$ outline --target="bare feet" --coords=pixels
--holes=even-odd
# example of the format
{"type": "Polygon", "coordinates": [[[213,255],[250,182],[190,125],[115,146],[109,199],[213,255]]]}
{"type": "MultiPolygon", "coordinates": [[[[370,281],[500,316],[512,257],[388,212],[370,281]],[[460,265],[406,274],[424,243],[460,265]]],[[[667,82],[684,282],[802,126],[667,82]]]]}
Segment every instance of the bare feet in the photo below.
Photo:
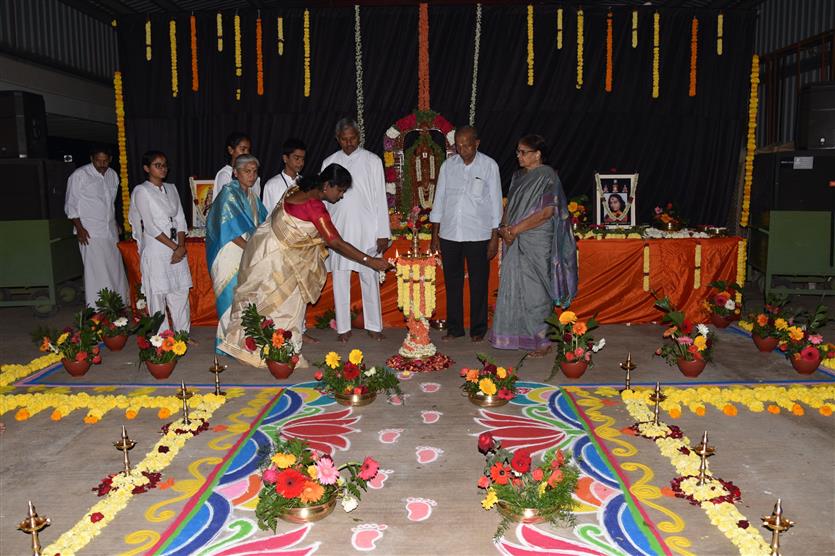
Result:
{"type": "Polygon", "coordinates": [[[547,346],[549,347],[539,349],[535,351],[532,351],[527,354],[527,357],[532,358],[543,358],[551,352],[552,346],[547,346]]]}
{"type": "Polygon", "coordinates": [[[345,333],[339,333],[337,337],[337,340],[343,343],[347,343],[351,336],[351,331],[349,331],[345,333]]]}
{"type": "Polygon", "coordinates": [[[451,342],[462,336],[456,336],[448,333],[442,337],[442,341],[445,342],[451,342]]]}
{"type": "Polygon", "coordinates": [[[303,341],[303,343],[307,344],[308,343],[313,344],[320,343],[318,339],[305,332],[302,337],[303,341]]]}
{"type": "Polygon", "coordinates": [[[381,332],[380,332],[368,330],[367,333],[370,338],[374,339],[379,342],[386,338],[385,337],[381,332]]]}
{"type": "Polygon", "coordinates": [[[474,343],[480,343],[484,341],[484,335],[477,335],[475,336],[471,336],[471,342],[474,343]]]}

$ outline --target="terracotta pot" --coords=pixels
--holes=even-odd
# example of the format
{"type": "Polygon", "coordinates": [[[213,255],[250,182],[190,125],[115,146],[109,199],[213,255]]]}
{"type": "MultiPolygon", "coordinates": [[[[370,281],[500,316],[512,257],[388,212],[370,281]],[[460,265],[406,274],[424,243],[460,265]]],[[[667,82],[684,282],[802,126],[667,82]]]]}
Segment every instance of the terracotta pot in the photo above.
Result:
{"type": "Polygon", "coordinates": [[[146,366],[150,373],[155,379],[160,380],[168,378],[172,373],[176,365],[177,361],[176,359],[166,363],[159,364],[148,361],[145,362],[146,366]]]}
{"type": "Polygon", "coordinates": [[[302,524],[321,520],[331,514],[335,507],[337,496],[333,496],[323,503],[311,506],[307,506],[298,508],[291,508],[278,515],[280,519],[293,523],[302,524]]]}
{"type": "Polygon", "coordinates": [[[66,358],[62,358],[62,363],[65,368],[70,375],[74,377],[79,377],[85,375],[91,366],[91,362],[86,360],[82,361],[72,361],[66,358]]]}
{"type": "Polygon", "coordinates": [[[769,352],[773,351],[777,346],[778,342],[778,338],[768,337],[762,337],[753,333],[752,337],[753,341],[761,352],[769,352]]]}
{"type": "Polygon", "coordinates": [[[283,363],[271,360],[266,360],[267,367],[271,374],[277,379],[286,379],[292,374],[294,370],[293,366],[287,363],[283,363]]]}
{"type": "Polygon", "coordinates": [[[710,321],[715,327],[720,328],[727,328],[733,321],[733,317],[727,317],[715,314],[716,313],[711,313],[710,321]]]}
{"type": "Polygon", "coordinates": [[[688,361],[680,357],[677,361],[678,368],[684,376],[692,378],[699,376],[705,368],[706,363],[703,359],[699,360],[688,361]]]}
{"type": "Polygon", "coordinates": [[[518,511],[510,506],[507,502],[500,500],[497,503],[497,511],[503,516],[513,521],[528,524],[533,524],[545,521],[544,517],[542,517],[538,509],[532,508],[525,508],[518,511]]]}
{"type": "Polygon", "coordinates": [[[346,394],[334,393],[333,396],[336,402],[345,406],[353,406],[357,407],[371,404],[376,398],[376,392],[370,392],[365,394],[346,394]]]}
{"type": "Polygon", "coordinates": [[[472,404],[482,407],[498,407],[507,404],[509,400],[501,398],[495,395],[487,395],[479,392],[474,394],[468,394],[468,398],[472,404]]]}
{"type": "Polygon", "coordinates": [[[821,357],[820,352],[818,352],[818,357],[814,360],[797,359],[793,357],[790,357],[790,361],[793,367],[799,374],[803,374],[805,375],[814,373],[819,368],[821,361],[821,357]]]}
{"type": "Polygon", "coordinates": [[[126,344],[128,337],[125,333],[121,335],[114,336],[110,337],[106,336],[101,337],[104,343],[110,351],[121,351],[126,344]]]}
{"type": "Polygon", "coordinates": [[[569,362],[561,361],[559,364],[560,368],[565,376],[571,379],[577,379],[583,376],[590,363],[584,360],[578,360],[580,361],[569,362]]]}

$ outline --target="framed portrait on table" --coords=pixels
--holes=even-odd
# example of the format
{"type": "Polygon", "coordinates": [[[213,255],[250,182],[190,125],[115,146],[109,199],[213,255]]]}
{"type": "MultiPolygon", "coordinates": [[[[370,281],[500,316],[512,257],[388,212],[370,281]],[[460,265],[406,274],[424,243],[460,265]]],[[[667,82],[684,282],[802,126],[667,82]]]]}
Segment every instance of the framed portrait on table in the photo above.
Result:
{"type": "Polygon", "coordinates": [[[206,218],[212,199],[212,192],[214,183],[213,179],[205,180],[190,178],[190,184],[193,202],[192,225],[193,228],[204,228],[206,225],[206,218]]]}
{"type": "Polygon", "coordinates": [[[603,174],[595,173],[595,204],[596,224],[611,227],[636,227],[636,193],[639,174],[603,174]]]}

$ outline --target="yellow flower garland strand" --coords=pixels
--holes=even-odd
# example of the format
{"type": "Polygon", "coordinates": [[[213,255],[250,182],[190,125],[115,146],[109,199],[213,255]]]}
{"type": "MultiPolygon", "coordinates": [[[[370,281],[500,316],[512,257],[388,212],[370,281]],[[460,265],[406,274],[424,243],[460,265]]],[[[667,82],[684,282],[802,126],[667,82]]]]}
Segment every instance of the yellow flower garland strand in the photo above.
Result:
{"type": "Polygon", "coordinates": [[[0,367],[0,387],[5,387],[49,366],[53,365],[61,361],[61,356],[51,353],[40,357],[31,361],[27,364],[5,364],[0,367]]]}
{"type": "Polygon", "coordinates": [[[634,50],[638,45],[638,13],[637,9],[632,11],[631,32],[631,46],[634,50]]]}
{"type": "Polygon", "coordinates": [[[698,19],[694,16],[691,23],[691,44],[690,67],[689,77],[690,75],[688,94],[691,98],[696,96],[697,70],[698,40],[698,19]]]}
{"type": "Polygon", "coordinates": [[[310,70],[311,58],[310,31],[310,11],[305,8],[303,20],[303,35],[304,57],[304,97],[309,97],[311,89],[311,68],[310,70]]]}
{"type": "Polygon", "coordinates": [[[172,97],[178,97],[178,80],[177,57],[176,23],[176,19],[171,19],[169,22],[169,33],[171,65],[171,85],[172,97]]]}
{"type": "Polygon", "coordinates": [[[751,186],[753,178],[753,166],[756,148],[756,133],[758,106],[759,64],[759,57],[755,54],[752,58],[750,81],[749,112],[744,173],[743,193],[741,206],[740,219],[740,226],[747,227],[749,223],[751,186]]]}
{"type": "Polygon", "coordinates": [[[577,13],[577,68],[576,70],[577,74],[575,88],[580,89],[583,84],[584,46],[584,13],[582,9],[579,9],[577,13]]]}
{"type": "Polygon", "coordinates": [[[125,231],[129,233],[132,229],[129,220],[130,197],[127,154],[126,145],[125,116],[122,76],[120,71],[114,72],[114,84],[115,108],[117,131],[117,140],[120,168],[120,182],[123,216],[123,227],[125,231]]]}
{"type": "Polygon", "coordinates": [[[222,13],[218,12],[216,16],[216,24],[217,46],[217,51],[222,53],[223,49],[223,24],[222,13]]]}
{"type": "Polygon", "coordinates": [[[197,36],[196,17],[192,15],[190,18],[190,41],[191,59],[192,81],[192,91],[196,93],[199,89],[198,59],[197,54],[197,36]]]}
{"type": "Polygon", "coordinates": [[[694,283],[693,288],[698,290],[701,286],[701,274],[702,252],[702,247],[700,242],[697,242],[695,248],[694,265],[695,263],[694,279],[694,283]]]}
{"type": "Polygon", "coordinates": [[[685,388],[672,387],[663,389],[668,398],[660,404],[661,409],[668,412],[672,418],[678,419],[685,408],[699,416],[705,416],[705,406],[710,405],[729,416],[737,415],[736,404],[754,413],[760,413],[768,409],[770,413],[780,413],[773,408],[769,408],[766,404],[772,404],[798,416],[806,413],[801,403],[825,416],[831,416],[835,407],[835,385],[797,385],[787,386],[763,385],[750,387],[746,386],[717,387],[713,386],[685,388]]]}
{"type": "Polygon", "coordinates": [[[284,41],[285,43],[284,34],[284,21],[283,17],[278,16],[277,19],[277,52],[279,56],[283,56],[284,52],[284,41]]]}
{"type": "MultiPolygon", "coordinates": [[[[747,239],[742,239],[738,242],[737,263],[736,283],[742,285],[746,284],[745,283],[747,272],[747,239]]],[[[742,292],[736,292],[735,299],[736,303],[738,304],[742,302],[742,292]]]]}
{"type": "Polygon", "coordinates": [[[717,36],[716,51],[719,56],[723,55],[723,34],[724,20],[724,16],[721,12],[717,17],[717,36]]]}
{"type": "Polygon", "coordinates": [[[660,13],[656,11],[653,15],[653,42],[652,75],[652,98],[659,98],[660,64],[660,13]]]}
{"type": "Polygon", "coordinates": [[[534,83],[534,10],[533,5],[529,4],[527,8],[527,85],[531,87],[534,83]]]}
{"type": "Polygon", "coordinates": [[[643,291],[650,291],[650,283],[649,279],[650,269],[650,248],[648,244],[645,244],[643,250],[643,291]]]}
{"type": "Polygon", "coordinates": [[[563,46],[563,8],[557,8],[557,49],[561,50],[563,46]]]}
{"type": "Polygon", "coordinates": [[[152,57],[152,46],[151,42],[152,36],[151,31],[152,31],[150,19],[146,19],[145,26],[145,53],[146,61],[151,61],[152,57]]]}
{"type": "Polygon", "coordinates": [[[240,16],[236,13],[234,17],[234,44],[235,66],[235,74],[237,78],[237,83],[235,97],[236,95],[236,100],[240,100],[241,96],[242,59],[241,44],[241,39],[240,16]]]}

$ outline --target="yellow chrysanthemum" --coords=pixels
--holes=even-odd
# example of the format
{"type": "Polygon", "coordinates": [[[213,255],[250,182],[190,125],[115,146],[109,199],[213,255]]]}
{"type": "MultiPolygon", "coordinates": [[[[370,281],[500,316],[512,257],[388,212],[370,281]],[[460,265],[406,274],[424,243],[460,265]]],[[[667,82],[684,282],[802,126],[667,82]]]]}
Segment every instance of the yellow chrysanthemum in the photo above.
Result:
{"type": "Polygon", "coordinates": [[[352,364],[357,365],[361,364],[363,358],[363,354],[361,350],[355,349],[350,352],[349,356],[349,360],[352,364]]]}
{"type": "Polygon", "coordinates": [[[489,510],[495,505],[498,500],[497,496],[493,489],[488,489],[486,497],[482,501],[482,506],[485,510],[489,510]]]}
{"type": "Polygon", "coordinates": [[[64,343],[67,339],[69,337],[69,333],[65,332],[59,336],[57,340],[57,344],[60,345],[64,343]]]}
{"type": "Polygon", "coordinates": [[[497,390],[495,383],[489,378],[484,378],[479,381],[479,387],[480,391],[487,395],[492,395],[496,394],[497,390]]]}
{"type": "Polygon", "coordinates": [[[575,313],[571,311],[563,311],[559,317],[559,323],[565,325],[570,323],[572,324],[577,321],[577,317],[575,313]]]}
{"type": "Polygon", "coordinates": [[[278,453],[272,456],[271,460],[278,468],[283,469],[287,468],[293,465],[296,461],[296,456],[292,454],[278,453]]]}
{"type": "Polygon", "coordinates": [[[803,330],[795,326],[791,326],[793,327],[788,328],[789,337],[795,341],[799,341],[803,339],[804,335],[803,330]]]}
{"type": "Polygon", "coordinates": [[[574,201],[568,203],[567,209],[568,207],[569,212],[573,213],[577,212],[578,208],[578,204],[574,201]]]}
{"type": "Polygon", "coordinates": [[[339,355],[335,352],[331,351],[325,357],[325,362],[330,368],[334,369],[338,367],[341,359],[339,355]]]}
{"type": "Polygon", "coordinates": [[[547,487],[547,481],[542,481],[544,482],[541,482],[538,488],[538,495],[541,496],[544,494],[547,487]]]}
{"type": "Polygon", "coordinates": [[[317,469],[315,465],[311,465],[307,467],[307,473],[312,479],[316,480],[317,478],[317,469]]]}
{"type": "Polygon", "coordinates": [[[694,338],[693,342],[696,347],[697,347],[699,351],[703,351],[705,350],[707,345],[707,341],[706,337],[700,335],[695,338],[694,338]]]}
{"type": "Polygon", "coordinates": [[[181,356],[185,354],[187,350],[187,346],[185,342],[181,341],[177,341],[173,346],[172,350],[177,356],[181,356]]]}
{"type": "Polygon", "coordinates": [[[784,330],[788,328],[788,324],[786,320],[782,318],[777,318],[774,323],[776,329],[779,330],[784,330]]]}
{"type": "Polygon", "coordinates": [[[496,371],[496,376],[501,379],[503,379],[507,377],[507,372],[505,368],[503,367],[498,367],[496,371]]]}

